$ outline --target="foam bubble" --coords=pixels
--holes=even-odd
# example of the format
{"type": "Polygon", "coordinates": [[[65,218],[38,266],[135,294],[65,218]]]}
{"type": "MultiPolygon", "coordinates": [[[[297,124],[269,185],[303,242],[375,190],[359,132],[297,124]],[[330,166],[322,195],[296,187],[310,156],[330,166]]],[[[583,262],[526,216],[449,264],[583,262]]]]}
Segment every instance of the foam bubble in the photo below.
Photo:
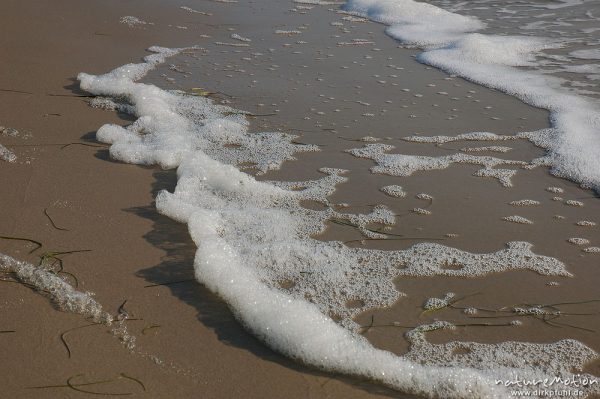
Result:
{"type": "Polygon", "coordinates": [[[502,220],[514,223],[521,224],[533,224],[533,222],[532,221],[521,216],[515,215],[511,216],[503,217],[502,220]]]}
{"type": "Polygon", "coordinates": [[[525,199],[521,200],[518,200],[510,202],[510,205],[518,207],[529,206],[536,206],[540,205],[540,202],[535,200],[525,199]]]}
{"type": "Polygon", "coordinates": [[[18,130],[14,128],[10,128],[2,126],[0,126],[0,134],[4,136],[13,137],[17,137],[19,136],[19,132],[18,130]]]}
{"type": "Polygon", "coordinates": [[[584,203],[580,201],[574,200],[569,200],[565,201],[565,204],[570,206],[579,207],[583,207],[584,205],[584,203]]]}
{"type": "Polygon", "coordinates": [[[587,227],[591,227],[596,226],[596,222],[586,220],[583,220],[581,221],[576,222],[577,227],[578,226],[587,227]]]}
{"type": "Polygon", "coordinates": [[[511,147],[503,146],[486,146],[484,147],[464,147],[460,149],[460,151],[465,152],[491,152],[506,153],[512,150],[512,148],[511,147]]]}
{"type": "Polygon", "coordinates": [[[390,186],[385,186],[380,189],[381,191],[390,196],[394,197],[401,198],[406,196],[406,193],[401,186],[395,185],[388,185],[390,186]]]}
{"type": "Polygon", "coordinates": [[[433,196],[425,193],[420,193],[415,196],[417,199],[429,201],[433,201],[433,196]]]}
{"type": "Polygon", "coordinates": [[[432,213],[432,212],[426,209],[420,208],[415,208],[411,211],[414,213],[422,215],[431,215],[432,213]]]}
{"type": "Polygon", "coordinates": [[[120,18],[120,23],[128,25],[130,27],[138,26],[143,25],[150,24],[147,22],[142,20],[137,17],[133,16],[124,16],[120,18]]]}
{"type": "Polygon", "coordinates": [[[17,156],[10,150],[1,144],[0,145],[0,159],[7,162],[13,163],[17,160],[17,156]]]}
{"type": "Polygon", "coordinates": [[[590,243],[591,242],[587,239],[583,238],[579,238],[575,237],[576,238],[569,238],[567,241],[572,244],[577,245],[586,245],[590,243]]]}
{"type": "Polygon", "coordinates": [[[423,306],[423,309],[431,311],[434,310],[438,310],[447,307],[450,303],[452,299],[456,296],[455,293],[450,292],[445,295],[445,298],[431,298],[427,299],[423,306]]]}

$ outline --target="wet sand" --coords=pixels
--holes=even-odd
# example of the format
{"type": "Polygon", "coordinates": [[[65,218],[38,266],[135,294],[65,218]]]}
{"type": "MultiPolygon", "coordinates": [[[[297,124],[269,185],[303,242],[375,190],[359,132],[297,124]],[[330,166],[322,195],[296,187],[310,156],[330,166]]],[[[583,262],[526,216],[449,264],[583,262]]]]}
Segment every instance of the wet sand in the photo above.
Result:
{"type": "MultiPolygon", "coordinates": [[[[471,165],[454,165],[443,171],[416,172],[411,178],[375,175],[368,170],[375,164],[342,151],[365,145],[355,139],[371,135],[397,147],[393,152],[439,156],[465,146],[506,145],[514,148],[506,154],[487,154],[509,159],[530,160],[544,153],[523,140],[493,143],[457,142],[438,146],[404,142],[401,137],[412,135],[453,135],[477,130],[508,134],[547,127],[547,115],[512,98],[443,74],[413,61],[412,50],[401,49],[374,23],[341,21],[346,27],[328,24],[341,18],[323,7],[291,13],[294,3],[269,4],[204,2],[191,8],[214,14],[209,16],[178,9],[178,3],[97,1],[83,8],[77,2],[65,1],[50,6],[37,1],[5,2],[0,7],[3,23],[3,48],[9,73],[0,76],[0,88],[32,93],[1,92],[0,125],[19,129],[21,136],[0,138],[18,157],[16,164],[2,163],[2,229],[0,235],[35,239],[45,246],[31,255],[25,243],[2,239],[0,251],[35,263],[45,251],[92,250],[64,255],[64,270],[75,275],[82,291],[92,291],[107,310],[115,315],[122,304],[131,318],[127,327],[137,338],[137,348],[130,354],[102,325],[75,329],[60,337],[68,330],[90,324],[79,316],[56,311],[46,297],[18,284],[3,282],[0,301],[4,317],[1,329],[15,332],[2,334],[3,374],[10,397],[89,397],[66,386],[31,390],[36,387],[107,380],[111,383],[81,387],[95,392],[132,393],[140,397],[187,397],[200,394],[207,397],[398,397],[402,395],[367,383],[310,370],[276,354],[243,331],[221,301],[191,279],[194,250],[185,228],[156,213],[152,201],[158,190],[174,188],[175,172],[111,162],[105,147],[41,145],[78,142],[95,145],[93,132],[105,122],[128,124],[130,117],[88,107],[73,79],[78,72],[101,73],[128,62],[137,62],[149,45],[177,47],[200,45],[203,49],[178,56],[145,79],[163,87],[189,90],[195,86],[222,93],[214,98],[230,101],[232,106],[266,116],[252,119],[253,129],[297,132],[300,142],[322,145],[322,152],[299,154],[298,160],[260,178],[293,180],[319,177],[318,168],[325,166],[349,169],[349,179],[330,200],[350,204],[346,211],[367,212],[370,204],[385,204],[402,216],[391,232],[409,237],[423,237],[472,252],[499,251],[507,241],[522,240],[533,243],[535,253],[559,258],[575,276],[571,278],[540,276],[530,271],[514,271],[477,278],[401,278],[396,286],[408,295],[390,309],[369,310],[357,319],[363,325],[422,324],[438,317],[458,323],[473,321],[454,308],[422,316],[423,301],[453,291],[459,296],[474,294],[459,305],[496,308],[522,303],[578,302],[596,298],[598,254],[581,252],[581,248],[565,241],[572,237],[586,237],[592,246],[600,246],[598,227],[575,226],[578,220],[593,220],[600,212],[600,203],[593,193],[551,176],[545,168],[518,171],[512,188],[504,188],[494,179],[471,176],[478,168],[471,165]],[[393,199],[378,190],[389,184],[402,185],[408,196],[393,199]],[[118,21],[127,14],[155,24],[130,27],[118,21]],[[248,47],[218,45],[214,42],[245,43],[230,37],[233,32],[252,39],[248,47]],[[530,226],[502,221],[501,217],[519,214],[535,222],[530,226]],[[585,202],[585,207],[572,207],[551,199],[556,195],[585,202]],[[522,199],[539,200],[540,206],[515,208],[507,203],[522,199]],[[336,45],[357,38],[373,40],[374,45],[336,45]],[[423,192],[435,197],[431,204],[414,197],[423,192]],[[423,206],[433,213],[425,217],[410,211],[423,206]],[[555,195],[544,189],[558,185],[566,191],[555,195]],[[277,34],[275,30],[301,30],[301,34],[277,34]]],[[[521,327],[469,327],[429,334],[433,343],[451,340],[503,341],[508,339],[544,342],[573,337],[600,351],[597,331],[600,326],[598,315],[566,316],[565,322],[581,328],[550,326],[537,319],[523,318],[521,327]]],[[[373,327],[364,333],[376,346],[399,353],[407,351],[402,328],[373,327]]],[[[320,239],[362,240],[356,229],[332,225],[320,239]]],[[[422,240],[365,241],[368,248],[400,249],[422,240]]],[[[572,313],[598,313],[597,304],[581,304],[572,313]]]]}
{"type": "MultiPolygon", "coordinates": [[[[130,332],[137,337],[137,348],[132,354],[102,326],[84,327],[92,324],[80,316],[57,311],[46,297],[20,284],[3,282],[0,293],[2,316],[0,353],[3,396],[14,398],[88,398],[90,393],[77,392],[67,386],[67,380],[78,389],[104,393],[131,393],[133,397],[156,398],[198,396],[211,398],[234,397],[384,397],[393,394],[385,389],[349,379],[332,377],[303,367],[270,351],[241,328],[222,302],[198,284],[190,281],[170,286],[145,287],[154,284],[192,279],[193,249],[185,228],[154,212],[153,197],[159,189],[173,187],[174,173],[111,162],[106,149],[66,143],[96,144],[93,133],[105,122],[128,124],[130,117],[90,108],[74,80],[78,72],[101,73],[128,62],[139,62],[149,45],[184,46],[196,44],[219,23],[218,15],[208,16],[181,11],[179,2],[145,1],[104,1],[82,2],[3,1],[0,8],[3,73],[0,77],[0,125],[20,131],[18,137],[0,136],[0,142],[17,155],[16,163],[2,163],[0,170],[2,185],[0,216],[2,236],[29,238],[44,243],[42,248],[30,254],[34,246],[21,241],[0,240],[1,252],[37,264],[45,252],[91,250],[62,256],[65,271],[75,275],[81,291],[91,291],[108,312],[116,314],[121,304],[133,320],[127,322],[130,332]],[[130,27],[118,21],[129,14],[155,24],[130,27]],[[168,26],[186,24],[188,30],[168,26]],[[108,380],[102,384],[78,385],[108,380]]],[[[224,4],[207,2],[205,6],[225,10],[224,4]]]]}
{"type": "MultiPolygon", "coordinates": [[[[419,171],[405,178],[371,173],[374,161],[354,157],[344,151],[369,144],[359,139],[368,135],[397,148],[388,152],[441,157],[467,147],[510,146],[508,153],[488,151],[469,153],[527,162],[544,155],[544,150],[525,140],[489,141],[457,141],[439,145],[409,142],[402,139],[409,136],[455,135],[476,131],[507,135],[549,128],[548,112],[529,106],[512,97],[448,75],[413,61],[416,50],[397,48],[399,44],[385,36],[380,25],[368,22],[347,21],[325,6],[315,7],[302,16],[295,12],[284,14],[282,4],[258,15],[259,27],[229,15],[229,24],[197,53],[178,56],[173,60],[180,72],[160,68],[147,78],[153,83],[186,91],[203,85],[218,93],[213,97],[240,109],[267,116],[252,118],[253,131],[278,130],[299,134],[298,142],[322,146],[320,152],[300,154],[297,161],[287,163],[279,170],[258,178],[270,180],[302,180],[318,178],[321,166],[347,169],[349,181],[340,185],[330,199],[333,204],[348,204],[337,209],[343,212],[368,213],[375,204],[385,204],[398,215],[397,223],[389,232],[403,237],[366,242],[357,228],[332,223],[319,239],[347,241],[348,245],[387,250],[404,249],[418,242],[436,242],[479,254],[499,251],[510,241],[532,242],[534,253],[554,257],[565,263],[573,277],[543,276],[528,270],[502,272],[474,278],[438,277],[400,278],[396,282],[399,291],[408,294],[389,309],[368,309],[356,320],[365,327],[365,336],[378,347],[402,354],[409,349],[403,335],[409,328],[389,326],[393,323],[413,327],[440,319],[473,326],[429,334],[433,344],[455,340],[491,343],[514,341],[549,343],[572,337],[599,351],[600,347],[597,288],[600,278],[597,268],[598,254],[581,251],[600,242],[598,226],[579,226],[578,221],[596,221],[600,208],[597,195],[567,180],[552,176],[546,166],[529,170],[509,165],[498,167],[517,170],[510,187],[503,187],[497,179],[473,176],[482,166],[457,163],[444,170],[419,171]],[[535,317],[518,317],[499,310],[523,304],[558,305],[563,314],[554,324],[535,317]],[[429,298],[443,298],[448,291],[466,299],[456,302],[456,308],[473,307],[498,310],[469,317],[458,308],[424,314],[422,305],[429,298]],[[233,33],[252,39],[249,47],[230,47],[213,44],[225,40],[233,33]],[[407,194],[405,198],[392,198],[379,190],[386,185],[401,185],[407,194]],[[502,219],[516,214],[534,222],[530,225],[513,223],[502,219]],[[534,206],[514,206],[511,202],[528,199],[540,202],[534,206]],[[585,246],[575,245],[567,240],[582,237],[590,241],[585,246]],[[343,45],[357,39],[372,41],[370,45],[343,45]],[[415,197],[422,192],[434,196],[431,202],[415,197]],[[414,208],[426,208],[432,215],[416,214],[414,208]],[[582,201],[584,206],[568,206],[567,200],[582,201]],[[560,187],[564,193],[549,192],[548,187],[560,187]],[[522,321],[522,326],[508,326],[511,320],[522,321]],[[280,24],[268,24],[278,14],[280,24]],[[299,32],[281,35],[277,30],[299,32]],[[495,326],[475,326],[480,323],[499,324],[495,326]],[[222,59],[215,64],[215,54],[222,59]]],[[[598,363],[591,363],[585,370],[598,375],[598,363]]]]}

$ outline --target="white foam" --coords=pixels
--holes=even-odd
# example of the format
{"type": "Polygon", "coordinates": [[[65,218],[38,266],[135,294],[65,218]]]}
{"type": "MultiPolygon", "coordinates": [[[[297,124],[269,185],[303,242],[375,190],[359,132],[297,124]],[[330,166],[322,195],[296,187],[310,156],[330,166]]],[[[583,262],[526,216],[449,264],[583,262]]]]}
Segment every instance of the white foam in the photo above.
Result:
{"type": "Polygon", "coordinates": [[[389,186],[385,186],[380,189],[381,191],[390,196],[394,197],[401,198],[406,196],[406,193],[401,186],[395,185],[391,185],[389,186]]]}
{"type": "Polygon", "coordinates": [[[251,39],[240,35],[235,33],[234,33],[229,36],[233,39],[235,39],[244,42],[249,42],[253,41],[251,39]]]}
{"type": "Polygon", "coordinates": [[[591,227],[596,226],[597,223],[592,221],[591,221],[584,220],[576,222],[577,227],[578,226],[587,227],[591,227]]]}
{"type": "Polygon", "coordinates": [[[62,311],[79,314],[92,321],[110,326],[117,320],[117,324],[112,330],[113,334],[117,337],[130,349],[134,347],[136,338],[128,334],[126,326],[123,323],[124,319],[119,319],[114,317],[103,309],[100,303],[95,300],[90,292],[84,292],[78,291],[56,274],[39,266],[35,266],[30,263],[17,260],[7,255],[0,253],[0,272],[6,273],[10,273],[19,281],[34,287],[38,291],[44,293],[49,296],[53,303],[62,311]]]}
{"type": "Polygon", "coordinates": [[[431,298],[427,299],[423,306],[423,309],[428,311],[437,310],[447,307],[455,296],[455,293],[450,292],[445,295],[445,298],[431,298]]]}
{"type": "Polygon", "coordinates": [[[565,203],[567,205],[577,207],[583,207],[584,205],[584,203],[580,201],[574,200],[566,200],[565,203]]]}
{"type": "Polygon", "coordinates": [[[9,128],[2,126],[0,126],[0,134],[4,136],[13,137],[17,137],[19,136],[19,132],[17,129],[13,128],[9,128]]]}
{"type": "Polygon", "coordinates": [[[207,16],[212,16],[212,14],[207,12],[199,11],[186,6],[181,6],[180,9],[193,13],[199,14],[207,16]]]}
{"type": "Polygon", "coordinates": [[[530,220],[524,217],[516,215],[511,216],[503,217],[502,220],[514,223],[521,224],[532,224],[534,223],[530,220]]]}
{"type": "MultiPolygon", "coordinates": [[[[390,226],[395,220],[390,211],[380,206],[367,215],[340,214],[332,209],[327,198],[344,179],[342,170],[321,168],[322,179],[299,182],[262,182],[236,168],[236,164],[254,162],[260,171],[276,169],[295,152],[316,149],[291,143],[295,136],[277,133],[249,133],[242,114],[230,108],[216,105],[206,98],[165,91],[154,86],[135,82],[161,59],[178,51],[154,48],[158,53],[147,58],[147,62],[125,66],[101,76],[79,74],[81,88],[93,94],[126,100],[133,108],[138,119],[126,128],[106,124],[98,132],[98,139],[111,144],[111,155],[128,163],[157,164],[167,168],[177,167],[177,184],[173,193],[161,191],[155,200],[159,212],[188,225],[191,237],[197,247],[194,265],[196,278],[225,301],[245,327],[274,350],[321,369],[362,376],[402,391],[432,397],[457,398],[498,398],[506,396],[505,389],[492,383],[494,379],[511,371],[528,376],[554,372],[562,364],[553,364],[546,370],[501,368],[493,366],[477,371],[473,367],[428,365],[375,348],[358,333],[359,327],[352,318],[364,310],[391,305],[401,297],[393,281],[400,276],[478,276],[513,269],[528,269],[545,275],[570,276],[563,263],[555,259],[534,254],[529,243],[511,241],[505,249],[489,254],[474,254],[433,243],[422,243],[400,251],[380,251],[349,247],[339,242],[321,242],[310,237],[325,230],[325,222],[332,218],[342,218],[366,230],[366,223],[377,222],[390,226]],[[321,211],[302,208],[301,203],[307,200],[316,201],[325,207],[321,211]]],[[[568,346],[582,354],[581,344],[574,342],[568,346]]]]}
{"type": "MultiPolygon", "coordinates": [[[[440,170],[445,169],[455,163],[462,163],[480,165],[484,167],[473,174],[480,177],[492,177],[498,179],[501,184],[506,187],[512,186],[511,178],[516,174],[516,170],[510,169],[493,169],[501,165],[509,165],[524,166],[529,165],[525,162],[516,160],[508,160],[487,156],[478,156],[459,153],[451,155],[435,157],[398,154],[387,154],[386,152],[395,148],[394,146],[386,144],[368,144],[363,147],[348,150],[346,151],[357,157],[371,159],[378,164],[370,169],[374,173],[385,174],[395,176],[409,176],[418,171],[440,170]]],[[[419,139],[428,139],[423,137],[419,137],[419,139]]]]}
{"type": "Polygon", "coordinates": [[[415,196],[418,200],[419,199],[427,201],[433,201],[433,199],[434,199],[432,195],[424,193],[420,193],[415,196]]]}
{"type": "Polygon", "coordinates": [[[16,154],[1,144],[0,145],[0,160],[6,161],[7,162],[14,163],[17,159],[17,158],[16,154]]]}
{"type": "Polygon", "coordinates": [[[150,24],[152,24],[145,21],[144,21],[137,17],[133,16],[124,16],[120,18],[120,23],[128,25],[130,27],[131,27],[150,24]]]}
{"type": "Polygon", "coordinates": [[[41,268],[26,262],[19,261],[7,255],[0,254],[0,271],[13,273],[21,281],[34,286],[41,291],[48,292],[59,308],[65,311],[76,313],[90,318],[95,322],[103,323],[109,325],[112,321],[112,316],[104,311],[99,303],[95,301],[89,293],[84,293],[76,290],[70,285],[58,276],[41,268]]]}
{"type": "Polygon", "coordinates": [[[503,146],[486,146],[484,147],[464,147],[460,149],[460,151],[465,152],[493,152],[506,153],[512,150],[512,148],[511,147],[503,146]]]}
{"type": "Polygon", "coordinates": [[[577,245],[586,245],[590,243],[590,241],[589,240],[584,238],[575,237],[573,238],[569,238],[567,241],[572,244],[577,245]]]}
{"type": "Polygon", "coordinates": [[[545,189],[549,192],[554,193],[555,193],[559,194],[564,193],[564,189],[557,187],[549,187],[545,189]]]}
{"type": "MultiPolygon", "coordinates": [[[[411,359],[418,360],[429,365],[454,365],[461,368],[466,365],[483,370],[492,362],[498,365],[494,372],[499,374],[496,380],[505,381],[505,379],[514,380],[516,376],[523,377],[522,373],[510,375],[511,370],[519,369],[530,376],[537,376],[536,381],[543,381],[545,373],[557,372],[557,376],[577,380],[578,375],[574,375],[573,370],[581,370],[585,363],[597,357],[596,353],[577,341],[571,340],[564,340],[550,344],[529,344],[511,341],[493,345],[470,342],[457,341],[444,344],[432,344],[427,341],[426,332],[442,329],[456,329],[452,324],[444,322],[437,322],[421,326],[408,332],[406,336],[410,343],[410,350],[406,356],[411,359]],[[531,368],[530,364],[537,364],[537,371],[531,368]]],[[[564,385],[558,384],[552,387],[568,388],[568,382],[564,385]]],[[[516,326],[521,325],[520,320],[515,321],[509,323],[516,326]]],[[[598,388],[595,384],[589,391],[598,392],[598,388]]],[[[582,379],[587,377],[582,375],[582,379]]]]}
{"type": "Polygon", "coordinates": [[[519,207],[526,206],[536,206],[540,205],[540,202],[535,200],[525,199],[521,200],[518,200],[510,202],[510,205],[519,207]]]}
{"type": "Polygon", "coordinates": [[[417,56],[418,60],[475,82],[513,95],[531,105],[550,110],[553,134],[547,143],[548,157],[554,174],[579,182],[584,186],[600,190],[600,168],[597,155],[600,151],[600,112],[593,100],[578,96],[561,87],[562,79],[545,75],[541,72],[516,68],[536,65],[535,56],[544,49],[561,47],[562,43],[544,39],[521,36],[487,35],[473,32],[484,28],[484,24],[475,18],[452,13],[431,5],[410,0],[348,0],[343,9],[388,25],[386,33],[407,45],[424,47],[426,51],[417,56]]]}
{"type": "Polygon", "coordinates": [[[432,213],[432,212],[426,209],[420,208],[415,208],[411,211],[414,213],[422,215],[431,215],[432,213]]]}

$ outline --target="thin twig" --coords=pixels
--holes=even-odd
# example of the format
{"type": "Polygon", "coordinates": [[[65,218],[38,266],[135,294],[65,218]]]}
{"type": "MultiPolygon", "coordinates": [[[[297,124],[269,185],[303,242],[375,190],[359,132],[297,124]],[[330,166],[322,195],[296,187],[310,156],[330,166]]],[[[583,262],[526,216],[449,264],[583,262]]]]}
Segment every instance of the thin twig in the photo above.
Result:
{"type": "Polygon", "coordinates": [[[0,89],[0,91],[5,92],[10,92],[15,93],[26,94],[33,95],[34,93],[26,91],[17,90],[9,89],[0,89]]]}
{"type": "Polygon", "coordinates": [[[97,147],[104,148],[108,147],[107,145],[97,144],[84,143],[76,142],[72,142],[74,143],[69,143],[62,145],[61,150],[72,145],[78,145],[92,147],[97,147]]]}
{"type": "Polygon", "coordinates": [[[47,96],[60,97],[71,97],[88,98],[92,98],[97,96],[91,95],[85,95],[67,94],[61,94],[47,93],[47,96]]]}
{"type": "Polygon", "coordinates": [[[159,286],[169,285],[183,283],[192,281],[196,281],[195,280],[193,277],[192,279],[190,279],[175,281],[162,283],[152,284],[144,286],[144,288],[149,288],[159,286]]]}
{"type": "Polygon", "coordinates": [[[124,373],[120,373],[120,377],[121,376],[124,378],[131,380],[135,382],[142,387],[143,391],[146,391],[146,387],[145,386],[140,380],[133,377],[129,376],[124,373]]]}
{"type": "Polygon", "coordinates": [[[0,239],[12,240],[23,241],[29,242],[37,246],[29,252],[30,254],[34,252],[38,249],[42,247],[44,245],[40,242],[35,240],[24,238],[18,237],[4,236],[0,236],[0,239]]]}
{"type": "Polygon", "coordinates": [[[83,390],[76,387],[79,385],[75,385],[71,383],[71,380],[78,377],[82,376],[84,374],[78,374],[67,379],[67,383],[68,387],[74,390],[79,392],[98,395],[107,396],[123,396],[132,395],[132,393],[103,393],[91,391],[83,390]]]}
{"type": "Polygon", "coordinates": [[[53,227],[58,230],[63,231],[69,231],[68,229],[64,228],[58,227],[53,220],[50,215],[49,216],[47,209],[49,208],[45,208],[44,211],[44,213],[49,220],[53,227]]]}
{"type": "Polygon", "coordinates": [[[94,323],[86,325],[85,325],[72,328],[67,330],[60,334],[60,339],[65,347],[67,351],[68,355],[68,358],[71,358],[72,354],[71,350],[66,340],[66,335],[70,332],[75,330],[93,326],[101,325],[101,323],[94,323]]]}

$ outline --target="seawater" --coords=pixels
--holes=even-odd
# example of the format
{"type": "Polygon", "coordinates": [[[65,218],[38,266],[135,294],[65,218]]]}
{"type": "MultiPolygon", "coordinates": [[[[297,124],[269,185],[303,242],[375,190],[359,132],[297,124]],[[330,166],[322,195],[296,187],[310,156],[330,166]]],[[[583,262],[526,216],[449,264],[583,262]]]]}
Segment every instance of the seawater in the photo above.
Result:
{"type": "MultiPolygon", "coordinates": [[[[403,357],[375,348],[359,334],[353,318],[363,309],[392,305],[400,296],[392,281],[401,276],[450,276],[473,277],[506,270],[523,269],[554,276],[570,276],[567,266],[556,259],[534,253],[527,242],[513,241],[491,253],[477,254],[434,243],[421,243],[404,250],[382,251],[348,247],[338,241],[324,242],[313,239],[331,218],[352,222],[368,237],[372,232],[365,227],[374,222],[390,227],[396,222],[393,212],[382,205],[365,214],[347,214],[332,208],[328,198],[346,178],[344,169],[323,168],[321,179],[291,182],[260,181],[235,166],[248,161],[262,174],[278,168],[296,154],[319,150],[315,146],[297,144],[293,135],[267,132],[249,134],[249,123],[243,113],[205,98],[138,82],[145,74],[182,50],[155,47],[143,63],[125,65],[103,75],[79,74],[81,88],[100,97],[94,105],[125,111],[138,118],[131,126],[104,125],[98,130],[97,139],[111,145],[110,156],[123,162],[177,168],[177,185],[174,192],[161,191],[156,200],[158,211],[186,225],[197,248],[194,266],[197,279],[227,302],[242,324],[274,350],[321,369],[366,377],[402,391],[433,397],[454,398],[481,398],[508,397],[506,389],[493,381],[511,379],[515,374],[527,380],[541,380],[558,375],[567,377],[598,354],[581,343],[569,339],[550,344],[506,342],[497,345],[472,343],[433,345],[426,340],[426,331],[455,328],[451,323],[440,321],[420,326],[406,334],[412,350],[403,357]],[[306,199],[323,204],[323,210],[311,210],[301,206],[306,199]],[[467,348],[469,355],[454,357],[455,350],[467,348]],[[364,304],[359,310],[346,305],[357,300],[364,304]],[[446,267],[450,264],[461,264],[459,271],[446,267]]],[[[584,85],[597,78],[593,63],[586,61],[595,57],[594,27],[583,26],[596,16],[589,2],[441,2],[428,4],[405,0],[350,0],[343,9],[385,23],[389,35],[407,45],[423,48],[418,60],[490,87],[497,88],[552,112],[552,129],[536,132],[523,132],[520,136],[548,149],[548,155],[541,162],[552,166],[555,173],[596,189],[600,187],[598,160],[598,111],[595,91],[584,85]],[[532,29],[549,26],[571,32],[532,36],[532,29]]],[[[380,172],[422,170],[454,162],[469,162],[484,166],[483,173],[510,184],[510,175],[491,175],[500,163],[493,157],[464,156],[441,160],[405,157],[382,158],[383,146],[371,143],[353,152],[380,162],[380,172]]],[[[3,268],[19,273],[26,266],[3,256],[3,268]]],[[[400,186],[388,186],[387,192],[401,198],[404,193],[400,186]]],[[[453,296],[428,300],[430,306],[441,306],[453,296]]],[[[515,313],[545,312],[537,307],[515,309],[515,313]]],[[[470,136],[494,140],[499,138],[480,131],[470,136]]],[[[583,389],[597,393],[597,385],[583,389]]],[[[439,136],[423,140],[445,140],[439,136]]]]}
{"type": "Polygon", "coordinates": [[[582,1],[550,3],[546,2],[440,2],[441,6],[451,7],[452,11],[429,4],[407,0],[349,0],[344,7],[346,10],[386,24],[386,33],[404,44],[424,48],[417,58],[422,62],[434,66],[472,81],[513,95],[531,105],[550,110],[553,130],[543,146],[548,149],[548,161],[553,167],[553,173],[581,183],[585,187],[600,189],[600,163],[597,155],[600,148],[600,114],[596,91],[581,88],[594,85],[593,81],[598,78],[598,65],[574,60],[594,59],[598,47],[597,32],[591,25],[597,18],[598,6],[582,1]],[[575,73],[583,74],[583,78],[566,79],[558,74],[575,73]],[[539,26],[551,31],[549,35],[533,35],[539,26]],[[470,14],[474,11],[482,15],[483,19],[470,14]],[[564,50],[572,45],[572,51],[564,50]]]}
{"type": "MultiPolygon", "coordinates": [[[[393,304],[400,296],[392,281],[400,276],[452,275],[470,277],[521,267],[554,276],[570,275],[565,265],[555,259],[534,254],[528,243],[512,242],[504,249],[488,254],[474,254],[438,244],[422,243],[398,252],[349,248],[338,241],[322,242],[310,238],[324,230],[327,219],[346,220],[359,227],[368,238],[371,233],[366,227],[371,223],[394,225],[394,214],[386,207],[375,207],[372,212],[358,215],[335,211],[327,199],[344,179],[345,170],[322,168],[323,179],[292,182],[261,182],[232,166],[251,161],[261,173],[276,169],[300,151],[316,151],[315,147],[293,143],[293,136],[273,133],[248,134],[248,121],[234,110],[204,99],[135,82],[150,68],[174,51],[156,48],[158,55],[143,64],[124,66],[103,76],[80,75],[82,89],[118,100],[115,107],[128,107],[139,119],[127,128],[107,124],[98,131],[98,139],[111,144],[111,156],[126,162],[178,167],[178,185],[173,193],[161,192],[157,198],[157,210],[187,225],[198,248],[195,263],[197,279],[225,299],[244,326],[272,348],[308,364],[328,370],[365,376],[400,390],[428,396],[449,397],[505,397],[506,390],[492,381],[518,374],[532,380],[557,375],[568,375],[596,356],[595,352],[575,340],[564,340],[551,344],[509,342],[493,345],[467,343],[429,344],[425,338],[426,331],[454,328],[447,321],[424,325],[406,334],[412,348],[406,356],[397,356],[375,348],[359,334],[353,318],[361,310],[393,304]],[[325,209],[317,211],[301,207],[302,200],[320,202],[325,209]],[[454,357],[457,346],[468,349],[468,356],[454,357]],[[346,306],[353,300],[364,304],[359,309],[346,306]],[[446,264],[461,263],[460,270],[447,269],[446,264]]],[[[482,19],[469,14],[466,3],[460,14],[415,1],[357,1],[350,1],[342,8],[388,24],[387,33],[407,46],[418,46],[424,50],[417,59],[474,81],[506,92],[552,112],[552,127],[541,132],[520,132],[520,136],[548,149],[548,154],[538,163],[552,165],[553,172],[597,189],[600,176],[592,153],[597,144],[596,103],[590,93],[575,92],[565,79],[543,72],[542,51],[564,51],[564,41],[559,44],[551,38],[502,33],[482,19]]],[[[510,186],[510,175],[494,167],[505,162],[492,157],[464,155],[451,158],[451,162],[472,162],[484,166],[482,175],[495,176],[510,186]]],[[[381,162],[379,171],[390,173],[386,168],[429,169],[441,160],[388,155],[392,158],[381,162]]],[[[510,139],[482,132],[469,134],[476,140],[510,139]]],[[[367,144],[362,152],[382,148],[380,144],[367,144]]],[[[546,310],[530,308],[514,311],[541,312],[546,310]]]]}

